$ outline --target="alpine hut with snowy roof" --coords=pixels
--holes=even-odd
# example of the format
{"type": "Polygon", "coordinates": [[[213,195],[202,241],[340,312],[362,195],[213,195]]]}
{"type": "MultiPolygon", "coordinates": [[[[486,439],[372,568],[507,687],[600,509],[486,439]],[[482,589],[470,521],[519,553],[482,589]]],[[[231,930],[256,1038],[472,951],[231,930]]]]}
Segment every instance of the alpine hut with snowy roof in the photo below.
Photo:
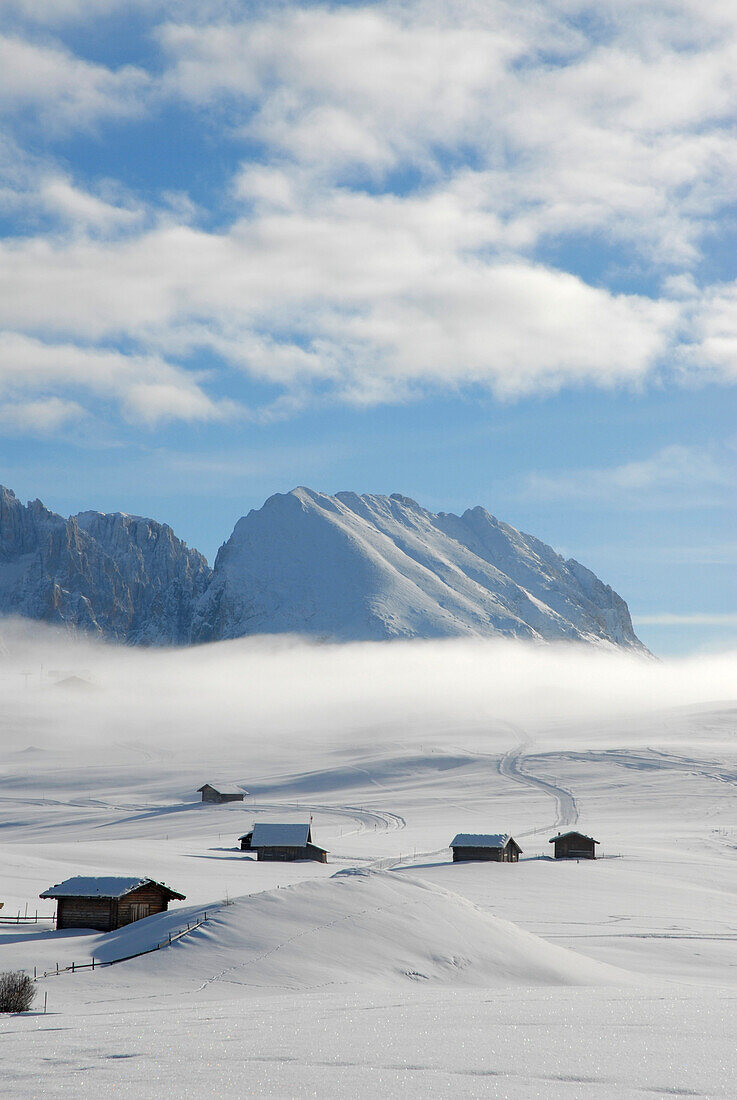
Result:
{"type": "Polygon", "coordinates": [[[224,803],[238,801],[243,801],[246,793],[241,789],[235,787],[219,784],[217,787],[209,783],[205,783],[198,791],[202,796],[202,802],[219,803],[224,803]]]}
{"type": "Polygon", "coordinates": [[[74,928],[87,928],[106,932],[119,928],[150,915],[166,911],[171,900],[184,900],[185,896],[149,878],[115,876],[95,877],[77,876],[51,887],[39,895],[43,899],[57,899],[57,929],[74,928]]]}
{"type": "Polygon", "coordinates": [[[585,859],[596,859],[595,846],[600,843],[591,837],[587,836],[576,831],[570,831],[565,833],[556,835],[548,841],[554,845],[554,859],[566,858],[585,859]]]}
{"type": "Polygon", "coordinates": [[[251,832],[244,834],[240,839],[242,851],[256,851],[258,860],[279,861],[313,860],[318,862],[327,863],[327,851],[313,843],[310,824],[257,823],[251,832]]]}
{"type": "Polygon", "coordinates": [[[517,862],[522,849],[509,834],[470,834],[460,833],[455,837],[450,846],[453,852],[453,862],[474,861],[517,862]]]}

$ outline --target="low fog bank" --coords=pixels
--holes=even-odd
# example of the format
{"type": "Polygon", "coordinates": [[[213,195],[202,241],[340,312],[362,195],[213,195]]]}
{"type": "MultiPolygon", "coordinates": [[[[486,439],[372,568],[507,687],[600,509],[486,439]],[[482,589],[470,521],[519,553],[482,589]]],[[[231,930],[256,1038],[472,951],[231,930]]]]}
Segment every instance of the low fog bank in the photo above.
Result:
{"type": "Polygon", "coordinates": [[[278,740],[281,750],[310,743],[338,750],[343,743],[387,745],[452,744],[459,734],[480,749],[492,733],[536,737],[573,735],[576,728],[616,728],[615,742],[625,743],[632,720],[679,708],[705,708],[737,699],[737,652],[663,661],[578,645],[541,645],[499,640],[458,640],[322,645],[291,637],[258,637],[186,649],[148,650],[111,645],[22,620],[5,619],[0,629],[0,686],[3,702],[0,724],[5,752],[29,747],[95,745],[149,741],[155,748],[232,742],[244,749],[278,740]]]}

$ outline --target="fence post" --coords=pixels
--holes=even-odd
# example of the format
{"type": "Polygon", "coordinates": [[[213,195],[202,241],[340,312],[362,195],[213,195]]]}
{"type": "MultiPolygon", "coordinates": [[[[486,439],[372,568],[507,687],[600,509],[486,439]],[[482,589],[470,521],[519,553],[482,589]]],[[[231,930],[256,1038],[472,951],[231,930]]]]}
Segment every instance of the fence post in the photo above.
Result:
{"type": "Polygon", "coordinates": [[[36,966],[34,966],[34,982],[36,979],[37,974],[36,971],[36,966]]]}
{"type": "Polygon", "coordinates": [[[94,971],[95,967],[95,959],[93,955],[92,960],[92,968],[94,971]]]}
{"type": "Polygon", "coordinates": [[[56,966],[56,973],[58,976],[59,970],[59,965],[57,961],[56,966]]]}
{"type": "Polygon", "coordinates": [[[72,973],[74,973],[75,969],[75,963],[73,962],[72,961],[71,968],[72,973]]]}
{"type": "Polygon", "coordinates": [[[46,1014],[47,1008],[47,991],[45,991],[44,994],[44,1014],[46,1014]]]}

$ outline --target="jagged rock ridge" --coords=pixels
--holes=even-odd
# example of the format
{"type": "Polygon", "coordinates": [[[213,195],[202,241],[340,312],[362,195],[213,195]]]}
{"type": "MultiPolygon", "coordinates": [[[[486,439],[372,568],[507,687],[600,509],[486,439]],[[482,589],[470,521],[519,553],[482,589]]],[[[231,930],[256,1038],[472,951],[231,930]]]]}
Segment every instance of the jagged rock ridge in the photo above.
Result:
{"type": "Polygon", "coordinates": [[[35,501],[24,507],[10,490],[0,488],[0,612],[67,624],[132,644],[187,644],[265,633],[299,633],[339,641],[421,637],[486,636],[579,640],[644,650],[634,633],[626,602],[582,565],[565,559],[539,540],[501,522],[479,507],[460,515],[431,513],[409,498],[338,493],[334,497],[301,488],[269,498],[263,507],[240,519],[211,571],[204,557],[178,540],[169,527],[134,515],[87,512],[65,519],[35,501]]]}
{"type": "Polygon", "coordinates": [[[100,635],[135,644],[188,643],[194,606],[209,584],[212,573],[205,558],[179,540],[167,525],[123,513],[103,514],[89,511],[66,519],[46,509],[38,499],[24,507],[11,491],[0,486],[0,612],[18,614],[37,620],[69,624],[100,635]]]}

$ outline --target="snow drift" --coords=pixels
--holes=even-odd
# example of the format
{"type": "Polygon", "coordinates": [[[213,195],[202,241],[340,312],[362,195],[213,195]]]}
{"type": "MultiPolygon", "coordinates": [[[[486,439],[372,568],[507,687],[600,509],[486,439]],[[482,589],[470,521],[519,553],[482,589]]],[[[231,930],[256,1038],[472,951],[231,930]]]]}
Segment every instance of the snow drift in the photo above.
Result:
{"type": "MultiPolygon", "coordinates": [[[[482,910],[460,896],[437,886],[387,872],[344,870],[327,879],[309,881],[241,898],[214,911],[208,922],[172,946],[124,964],[106,972],[134,987],[139,982],[172,983],[188,989],[210,985],[299,990],[340,983],[393,985],[411,982],[470,986],[627,984],[631,979],[627,973],[552,944],[482,910]]],[[[117,958],[143,948],[147,933],[153,944],[161,939],[164,926],[177,922],[176,910],[100,938],[94,949],[97,959],[117,958]]],[[[506,867],[480,867],[479,875],[496,875],[502,882],[506,867]]]]}

